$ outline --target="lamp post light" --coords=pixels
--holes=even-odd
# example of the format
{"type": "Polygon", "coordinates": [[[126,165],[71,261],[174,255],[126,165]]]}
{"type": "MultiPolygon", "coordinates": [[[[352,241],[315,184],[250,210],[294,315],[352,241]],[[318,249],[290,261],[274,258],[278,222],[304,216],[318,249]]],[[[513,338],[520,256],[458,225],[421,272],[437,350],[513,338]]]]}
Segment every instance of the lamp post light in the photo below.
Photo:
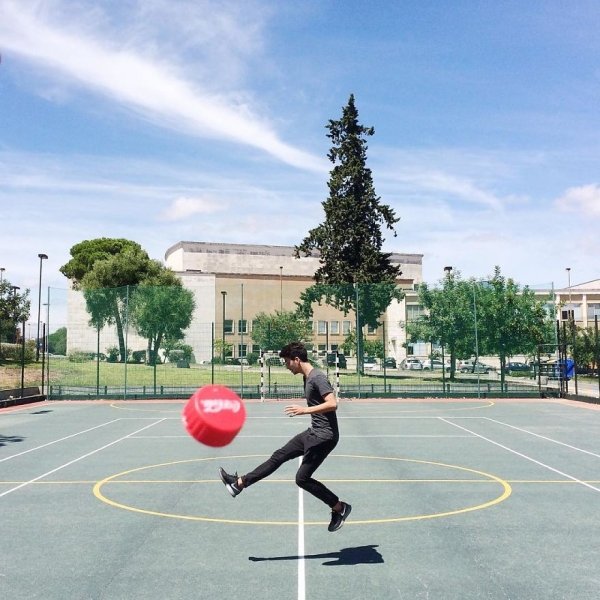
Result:
{"type": "Polygon", "coordinates": [[[36,362],[39,362],[40,338],[40,328],[41,306],[41,296],[42,274],[42,261],[48,259],[47,254],[41,253],[37,255],[40,260],[39,275],[39,284],[38,307],[37,329],[36,342],[36,362]]]}
{"type": "Polygon", "coordinates": [[[221,291],[222,297],[222,302],[223,330],[223,334],[222,357],[222,363],[225,364],[225,325],[226,305],[226,301],[227,291],[221,291]]]}
{"type": "Polygon", "coordinates": [[[3,274],[6,269],[4,267],[0,267],[0,285],[2,284],[3,280],[3,274]]]}

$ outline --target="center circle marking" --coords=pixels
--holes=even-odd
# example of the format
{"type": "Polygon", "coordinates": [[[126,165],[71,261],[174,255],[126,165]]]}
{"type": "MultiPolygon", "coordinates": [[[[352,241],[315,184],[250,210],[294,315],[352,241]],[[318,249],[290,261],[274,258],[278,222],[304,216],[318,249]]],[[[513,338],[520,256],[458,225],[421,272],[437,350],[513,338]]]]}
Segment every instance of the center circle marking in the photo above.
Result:
{"type": "MultiPolygon", "coordinates": [[[[118,473],[96,482],[93,488],[94,497],[111,506],[133,512],[149,515],[184,520],[241,525],[299,526],[297,521],[243,520],[191,515],[185,515],[156,511],[125,504],[107,497],[103,492],[103,487],[112,482],[117,482],[119,478],[135,473],[161,467],[179,464],[230,459],[257,458],[263,457],[267,455],[243,455],[239,456],[198,458],[175,461],[140,467],[118,473]]],[[[347,525],[381,524],[424,520],[452,516],[485,509],[500,503],[507,499],[512,494],[512,488],[508,482],[494,475],[470,468],[438,462],[403,458],[340,454],[330,456],[330,458],[342,458],[396,461],[416,464],[431,465],[480,476],[501,486],[502,492],[497,496],[485,502],[452,510],[434,513],[378,519],[355,520],[349,521],[347,525]]],[[[305,521],[304,525],[323,525],[328,523],[322,521],[305,521]]]]}

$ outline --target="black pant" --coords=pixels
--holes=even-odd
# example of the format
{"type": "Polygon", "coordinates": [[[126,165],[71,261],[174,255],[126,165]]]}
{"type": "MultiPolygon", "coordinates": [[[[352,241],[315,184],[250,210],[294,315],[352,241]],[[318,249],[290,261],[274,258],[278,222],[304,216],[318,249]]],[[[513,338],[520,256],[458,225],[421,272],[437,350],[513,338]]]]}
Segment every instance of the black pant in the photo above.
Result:
{"type": "Polygon", "coordinates": [[[324,440],[316,436],[312,430],[308,429],[294,437],[281,448],[275,451],[269,459],[241,478],[245,488],[270,475],[284,463],[299,456],[303,456],[302,463],[296,475],[296,484],[332,508],[338,503],[339,498],[320,482],[312,478],[313,474],[337,444],[338,439],[324,440]]]}

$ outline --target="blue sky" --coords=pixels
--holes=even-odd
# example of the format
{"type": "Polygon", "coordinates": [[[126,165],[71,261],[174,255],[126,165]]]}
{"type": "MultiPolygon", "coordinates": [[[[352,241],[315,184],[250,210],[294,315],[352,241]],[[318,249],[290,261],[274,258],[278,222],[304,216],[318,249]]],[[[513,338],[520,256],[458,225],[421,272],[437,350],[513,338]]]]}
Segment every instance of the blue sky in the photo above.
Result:
{"type": "Polygon", "coordinates": [[[69,247],[87,238],[122,237],[138,241],[152,257],[163,260],[166,249],[181,240],[295,245],[322,220],[330,167],[325,123],[337,117],[353,92],[362,123],[376,128],[369,142],[368,160],[378,196],[398,214],[397,237],[386,235],[385,251],[423,253],[425,281],[436,282],[450,264],[467,277],[487,277],[496,265],[521,284],[567,286],[566,267],[570,267],[572,284],[600,278],[600,36],[600,2],[540,1],[292,1],[129,0],[0,0],[0,264],[13,284],[32,289],[32,310],[37,303],[39,252],[46,252],[43,286],[68,287],[58,268],[69,260],[69,247]]]}

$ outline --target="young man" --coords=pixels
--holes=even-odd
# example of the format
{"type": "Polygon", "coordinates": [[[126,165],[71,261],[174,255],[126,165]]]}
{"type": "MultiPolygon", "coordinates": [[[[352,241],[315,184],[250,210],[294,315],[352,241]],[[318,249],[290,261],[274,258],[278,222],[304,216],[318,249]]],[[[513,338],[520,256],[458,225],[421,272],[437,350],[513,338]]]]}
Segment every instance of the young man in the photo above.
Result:
{"type": "Polygon", "coordinates": [[[285,407],[285,413],[291,417],[308,414],[311,416],[311,427],[294,437],[267,460],[252,471],[242,476],[228,474],[222,467],[219,471],[221,478],[230,494],[235,498],[244,489],[270,475],[285,462],[303,455],[302,463],[296,475],[296,484],[332,508],[331,519],[328,529],[332,533],[342,527],[352,508],[350,504],[343,502],[322,483],[312,478],[312,475],[338,443],[339,437],[338,425],[336,413],[337,403],[333,388],[322,371],[313,368],[308,359],[306,348],[300,342],[294,342],[282,348],[279,355],[284,359],[286,367],[294,374],[302,374],[304,379],[304,387],[307,406],[291,405],[285,407]]]}

